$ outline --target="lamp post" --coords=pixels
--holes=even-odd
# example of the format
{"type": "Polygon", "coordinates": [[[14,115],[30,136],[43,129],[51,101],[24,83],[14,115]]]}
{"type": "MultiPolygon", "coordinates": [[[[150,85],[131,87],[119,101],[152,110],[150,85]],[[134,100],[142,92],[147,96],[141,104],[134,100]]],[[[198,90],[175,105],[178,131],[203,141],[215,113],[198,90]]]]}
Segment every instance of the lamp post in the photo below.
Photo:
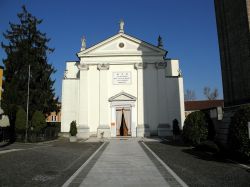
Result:
{"type": "Polygon", "coordinates": [[[25,144],[27,142],[28,136],[28,123],[29,109],[29,91],[30,77],[30,64],[28,67],[28,86],[27,93],[28,91],[27,96],[27,103],[26,118],[26,125],[25,140],[25,144]]]}

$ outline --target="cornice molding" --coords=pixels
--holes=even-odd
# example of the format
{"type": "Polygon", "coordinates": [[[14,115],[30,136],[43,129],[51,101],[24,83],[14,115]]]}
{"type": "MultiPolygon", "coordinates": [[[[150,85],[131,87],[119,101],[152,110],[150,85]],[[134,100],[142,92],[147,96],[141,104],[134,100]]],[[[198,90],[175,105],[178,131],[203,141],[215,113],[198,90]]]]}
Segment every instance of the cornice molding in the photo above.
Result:
{"type": "Polygon", "coordinates": [[[141,69],[145,69],[147,66],[147,64],[143,63],[137,63],[133,65],[135,66],[134,67],[136,70],[141,69]]]}
{"type": "Polygon", "coordinates": [[[85,71],[89,70],[89,65],[87,64],[79,64],[78,67],[80,70],[87,70],[85,71]]]}
{"type": "Polygon", "coordinates": [[[155,64],[155,68],[158,69],[165,69],[167,67],[167,63],[163,62],[156,62],[155,64]]]}

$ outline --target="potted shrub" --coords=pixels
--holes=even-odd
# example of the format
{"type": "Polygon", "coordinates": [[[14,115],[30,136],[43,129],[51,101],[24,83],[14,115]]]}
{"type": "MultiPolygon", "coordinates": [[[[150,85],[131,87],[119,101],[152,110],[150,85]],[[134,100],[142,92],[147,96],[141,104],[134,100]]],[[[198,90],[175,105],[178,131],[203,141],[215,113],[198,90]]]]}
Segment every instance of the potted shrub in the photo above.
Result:
{"type": "Polygon", "coordinates": [[[179,126],[179,123],[177,119],[174,119],[173,122],[173,137],[175,141],[177,138],[177,136],[178,138],[181,133],[179,126]]]}
{"type": "Polygon", "coordinates": [[[77,132],[76,121],[72,121],[70,125],[70,142],[76,142],[77,141],[77,137],[76,136],[77,132]]]}

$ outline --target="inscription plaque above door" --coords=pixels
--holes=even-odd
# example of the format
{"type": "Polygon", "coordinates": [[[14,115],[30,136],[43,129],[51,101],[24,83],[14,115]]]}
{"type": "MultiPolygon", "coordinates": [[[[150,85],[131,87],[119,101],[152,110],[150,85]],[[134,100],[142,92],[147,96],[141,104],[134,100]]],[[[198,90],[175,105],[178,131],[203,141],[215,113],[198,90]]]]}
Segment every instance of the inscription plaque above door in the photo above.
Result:
{"type": "Polygon", "coordinates": [[[131,72],[113,72],[112,77],[112,81],[114,85],[124,85],[131,84],[131,72]]]}

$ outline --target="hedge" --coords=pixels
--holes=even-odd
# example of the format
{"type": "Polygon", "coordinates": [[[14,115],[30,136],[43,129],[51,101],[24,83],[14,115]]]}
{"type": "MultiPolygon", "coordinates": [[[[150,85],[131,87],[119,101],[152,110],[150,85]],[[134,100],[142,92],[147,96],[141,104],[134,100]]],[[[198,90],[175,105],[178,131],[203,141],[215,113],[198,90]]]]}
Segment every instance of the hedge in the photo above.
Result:
{"type": "Polygon", "coordinates": [[[250,122],[250,105],[248,105],[246,106],[240,107],[235,113],[231,119],[230,125],[229,128],[229,132],[228,141],[230,149],[236,152],[240,154],[238,155],[248,159],[250,158],[250,143],[248,131],[248,122],[250,122]]]}

